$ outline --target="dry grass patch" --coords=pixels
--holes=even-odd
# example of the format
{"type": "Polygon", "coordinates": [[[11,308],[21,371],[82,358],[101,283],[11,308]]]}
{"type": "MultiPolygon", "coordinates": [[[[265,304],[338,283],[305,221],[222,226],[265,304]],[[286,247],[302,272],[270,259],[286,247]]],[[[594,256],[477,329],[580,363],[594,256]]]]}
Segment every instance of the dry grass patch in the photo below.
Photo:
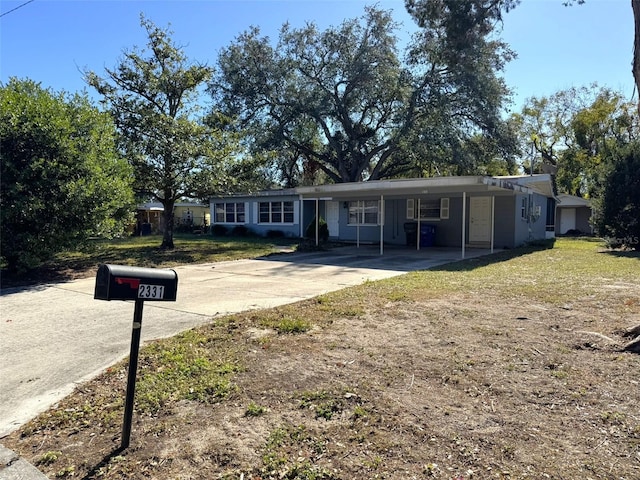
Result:
{"type": "Polygon", "coordinates": [[[162,399],[147,406],[142,396],[135,416],[131,448],[117,453],[126,365],[117,365],[2,442],[33,461],[47,474],[82,478],[271,479],[454,479],[640,479],[640,356],[621,351],[623,329],[640,321],[640,257],[599,252],[597,243],[564,239],[555,248],[504,253],[494,258],[468,261],[348,289],[285,307],[230,316],[170,340],[152,343],[141,351],[141,374],[162,399]],[[302,322],[310,328],[278,329],[282,322],[302,322]],[[220,383],[228,385],[223,394],[212,394],[220,383]]]}

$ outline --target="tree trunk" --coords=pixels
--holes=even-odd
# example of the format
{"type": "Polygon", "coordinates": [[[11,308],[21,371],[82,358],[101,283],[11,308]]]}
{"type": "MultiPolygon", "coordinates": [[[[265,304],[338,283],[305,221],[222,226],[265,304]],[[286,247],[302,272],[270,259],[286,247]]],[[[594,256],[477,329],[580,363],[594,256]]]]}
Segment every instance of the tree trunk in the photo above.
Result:
{"type": "Polygon", "coordinates": [[[636,87],[636,93],[639,97],[638,106],[638,112],[640,116],[640,0],[631,0],[634,17],[635,32],[632,70],[636,87]]]}
{"type": "Polygon", "coordinates": [[[173,237],[174,221],[174,213],[173,213],[175,201],[173,200],[166,200],[162,202],[164,210],[163,213],[164,227],[163,238],[161,246],[162,249],[173,249],[174,247],[173,237]]]}

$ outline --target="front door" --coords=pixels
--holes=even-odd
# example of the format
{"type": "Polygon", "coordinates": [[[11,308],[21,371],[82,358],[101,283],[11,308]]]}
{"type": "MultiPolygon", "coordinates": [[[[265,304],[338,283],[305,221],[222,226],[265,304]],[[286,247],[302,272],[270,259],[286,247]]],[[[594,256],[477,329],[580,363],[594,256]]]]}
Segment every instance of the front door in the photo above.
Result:
{"type": "Polygon", "coordinates": [[[469,243],[489,243],[491,239],[491,197],[486,197],[470,197],[469,234],[469,243]]]}
{"type": "Polygon", "coordinates": [[[330,238],[331,237],[339,237],[339,202],[335,201],[326,201],[326,220],[330,238]]]}

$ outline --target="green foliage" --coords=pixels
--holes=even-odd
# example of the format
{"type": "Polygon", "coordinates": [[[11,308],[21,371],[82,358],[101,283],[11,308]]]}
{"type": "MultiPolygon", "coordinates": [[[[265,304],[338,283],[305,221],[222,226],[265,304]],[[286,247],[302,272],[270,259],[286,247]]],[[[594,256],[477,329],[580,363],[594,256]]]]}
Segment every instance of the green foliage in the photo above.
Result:
{"type": "Polygon", "coordinates": [[[140,364],[140,370],[136,395],[136,408],[141,412],[155,413],[168,403],[184,399],[207,403],[215,403],[236,389],[231,380],[239,368],[231,353],[221,354],[208,348],[209,338],[191,329],[163,343],[156,343],[144,349],[140,364]]]}
{"type": "Polygon", "coordinates": [[[640,251],[640,142],[636,141],[620,148],[617,152],[613,153],[611,163],[604,176],[602,184],[602,196],[595,202],[594,223],[598,234],[606,239],[609,246],[614,247],[622,246],[640,251]]]}
{"type": "Polygon", "coordinates": [[[171,40],[169,31],[161,29],[142,16],[141,24],[148,36],[148,51],[135,49],[125,52],[121,61],[114,69],[106,69],[106,79],[93,72],[86,72],[86,81],[102,95],[110,109],[122,136],[122,148],[135,170],[136,191],[143,197],[152,196],[163,204],[165,228],[162,247],[173,248],[173,204],[181,198],[204,198],[222,189],[226,181],[224,164],[228,158],[232,158],[237,148],[236,139],[202,123],[197,98],[201,88],[211,78],[212,70],[205,65],[190,63],[181,49],[171,40]]]}
{"type": "Polygon", "coordinates": [[[131,220],[133,201],[130,177],[131,171],[126,162],[117,157],[115,128],[110,118],[91,105],[86,96],[55,93],[30,80],[11,79],[8,84],[0,86],[0,140],[1,186],[0,201],[2,264],[13,271],[22,271],[36,266],[57,252],[78,246],[92,236],[118,236],[131,220]]]}
{"type": "Polygon", "coordinates": [[[212,235],[217,236],[223,236],[227,235],[229,229],[225,226],[220,224],[215,224],[211,227],[212,235]]]}
{"type": "MultiPolygon", "coordinates": [[[[434,21],[419,23],[423,30],[412,42],[409,57],[403,61],[398,53],[397,26],[389,12],[368,6],[361,18],[344,21],[340,26],[321,31],[312,23],[298,30],[284,24],[276,47],[255,28],[243,33],[232,45],[222,50],[219,60],[219,73],[209,87],[219,107],[231,118],[237,118],[244,129],[248,124],[253,144],[278,152],[274,157],[274,165],[280,172],[280,180],[288,186],[323,178],[336,183],[388,178],[416,171],[415,158],[407,153],[422,145],[428,145],[431,152],[438,152],[438,161],[463,163],[468,155],[457,154],[464,149],[467,140],[478,134],[486,135],[508,151],[509,130],[503,127],[500,111],[508,90],[497,74],[511,56],[505,44],[489,39],[499,9],[477,7],[477,17],[470,18],[457,0],[447,7],[430,10],[434,21]],[[450,27],[465,24],[464,32],[450,27]]],[[[487,157],[493,157],[498,150],[490,142],[482,146],[487,157]]],[[[421,6],[414,3],[414,17],[422,19],[421,6]]]]}
{"type": "Polygon", "coordinates": [[[252,402],[247,406],[247,407],[245,411],[245,416],[250,417],[254,417],[263,415],[266,411],[265,407],[263,407],[252,402]]]}
{"type": "Polygon", "coordinates": [[[633,114],[634,105],[625,101],[621,94],[594,84],[588,87],[574,88],[560,91],[548,97],[532,98],[528,100],[521,113],[513,117],[513,121],[519,130],[522,144],[522,150],[528,154],[524,164],[525,171],[530,172],[533,167],[534,172],[549,171],[555,172],[559,192],[580,196],[595,196],[598,192],[598,181],[610,158],[610,153],[638,136],[640,132],[637,118],[633,114]]]}
{"type": "MultiPolygon", "coordinates": [[[[320,242],[327,242],[329,237],[328,224],[324,218],[320,217],[318,224],[318,238],[320,242]]],[[[315,216],[305,229],[305,238],[315,241],[316,235],[316,219],[315,216]]]]}
{"type": "Polygon", "coordinates": [[[58,451],[49,451],[44,453],[36,463],[36,464],[41,465],[50,465],[54,463],[63,455],[62,452],[58,451]]]}

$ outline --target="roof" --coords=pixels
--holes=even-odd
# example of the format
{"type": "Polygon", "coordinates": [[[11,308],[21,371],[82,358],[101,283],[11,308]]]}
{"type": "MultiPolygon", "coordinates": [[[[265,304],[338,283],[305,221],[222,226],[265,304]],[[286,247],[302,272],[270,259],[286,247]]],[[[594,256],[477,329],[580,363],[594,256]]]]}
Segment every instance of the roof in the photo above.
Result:
{"type": "Polygon", "coordinates": [[[511,195],[516,193],[529,194],[536,193],[549,197],[553,197],[553,182],[550,174],[537,174],[532,176],[507,176],[503,177],[475,176],[456,176],[421,178],[405,179],[391,179],[361,182],[343,183],[299,187],[286,189],[262,191],[251,193],[215,196],[211,199],[238,198],[251,197],[255,198],[281,196],[301,197],[305,199],[340,200],[358,200],[374,199],[384,196],[388,198],[406,198],[407,196],[444,195],[451,197],[462,196],[463,192],[470,195],[476,194],[511,195]]]}
{"type": "MultiPolygon", "coordinates": [[[[138,205],[137,210],[161,211],[165,211],[163,205],[159,202],[149,202],[144,204],[138,205]]],[[[194,203],[186,202],[178,202],[174,204],[174,207],[200,207],[209,208],[209,206],[205,204],[194,203]]]]}
{"type": "Polygon", "coordinates": [[[569,208],[586,207],[591,208],[591,204],[590,200],[581,197],[565,194],[559,194],[557,197],[558,201],[557,206],[563,208],[569,208]]]}
{"type": "Polygon", "coordinates": [[[451,196],[461,196],[463,192],[468,194],[492,192],[497,195],[512,195],[516,193],[539,193],[546,196],[553,196],[551,176],[547,174],[534,175],[535,181],[528,177],[501,177],[467,176],[436,177],[415,179],[397,179],[335,184],[305,187],[299,187],[295,190],[304,198],[322,198],[327,199],[335,197],[341,199],[387,196],[388,197],[414,195],[445,194],[451,196]]]}

